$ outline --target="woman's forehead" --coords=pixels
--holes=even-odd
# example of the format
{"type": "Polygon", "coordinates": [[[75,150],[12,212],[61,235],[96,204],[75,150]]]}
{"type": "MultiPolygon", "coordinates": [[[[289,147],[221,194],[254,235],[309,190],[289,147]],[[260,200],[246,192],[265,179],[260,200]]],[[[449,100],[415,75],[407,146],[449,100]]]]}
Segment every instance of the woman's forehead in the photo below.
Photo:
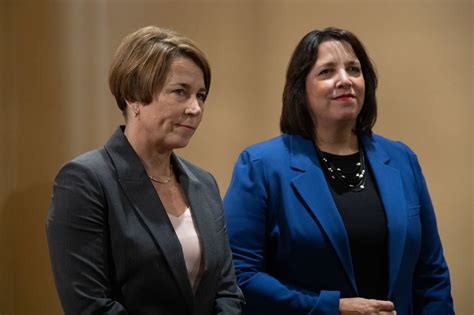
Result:
{"type": "Polygon", "coordinates": [[[323,42],[319,45],[317,63],[324,62],[330,59],[354,60],[358,60],[352,47],[348,42],[344,41],[333,40],[329,40],[323,42]]]}

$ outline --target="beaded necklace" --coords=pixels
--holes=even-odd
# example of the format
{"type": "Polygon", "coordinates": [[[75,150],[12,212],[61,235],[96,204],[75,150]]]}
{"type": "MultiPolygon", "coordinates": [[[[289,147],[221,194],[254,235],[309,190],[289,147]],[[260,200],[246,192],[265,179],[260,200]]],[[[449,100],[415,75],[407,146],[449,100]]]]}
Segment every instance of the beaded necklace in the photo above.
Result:
{"type": "Polygon", "coordinates": [[[329,154],[321,151],[316,146],[316,150],[321,160],[323,165],[327,170],[332,180],[338,181],[345,187],[349,190],[355,192],[361,191],[365,189],[365,176],[366,170],[365,159],[362,148],[359,145],[358,157],[357,161],[354,166],[354,168],[349,170],[345,169],[344,170],[334,164],[334,160],[332,160],[329,154]]]}

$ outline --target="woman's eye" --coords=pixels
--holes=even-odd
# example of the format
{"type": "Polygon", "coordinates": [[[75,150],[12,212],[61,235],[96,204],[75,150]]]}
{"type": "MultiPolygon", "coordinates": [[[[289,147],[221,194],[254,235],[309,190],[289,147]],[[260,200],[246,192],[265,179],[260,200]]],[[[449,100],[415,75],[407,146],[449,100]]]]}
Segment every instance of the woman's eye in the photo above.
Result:
{"type": "Polygon", "coordinates": [[[324,69],[320,71],[318,75],[322,76],[330,74],[332,71],[331,69],[324,69]]]}
{"type": "Polygon", "coordinates": [[[173,91],[176,95],[183,96],[186,94],[185,90],[183,89],[177,89],[173,91]]]}
{"type": "Polygon", "coordinates": [[[361,71],[360,67],[354,66],[352,66],[348,68],[348,71],[354,73],[360,73],[361,71]]]}
{"type": "Polygon", "coordinates": [[[206,98],[206,94],[204,93],[199,93],[198,92],[197,97],[200,101],[204,102],[206,98]]]}

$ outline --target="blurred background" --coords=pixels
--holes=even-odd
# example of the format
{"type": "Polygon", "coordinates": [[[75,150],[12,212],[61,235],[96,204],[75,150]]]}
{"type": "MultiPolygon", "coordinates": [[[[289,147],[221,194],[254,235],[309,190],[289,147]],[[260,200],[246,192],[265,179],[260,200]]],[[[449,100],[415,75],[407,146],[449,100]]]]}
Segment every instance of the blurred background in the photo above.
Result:
{"type": "Polygon", "coordinates": [[[188,147],[177,153],[215,174],[224,195],[238,153],[248,145],[279,134],[278,127],[285,70],[292,51],[302,36],[312,29],[333,26],[350,29],[364,42],[377,68],[380,80],[378,92],[379,116],[375,131],[408,144],[419,156],[436,210],[439,229],[452,278],[452,290],[457,314],[474,314],[473,179],[473,1],[451,0],[333,0],[329,1],[275,0],[166,1],[98,0],[0,0],[0,314],[62,314],[51,272],[44,227],[54,176],[64,162],[83,152],[102,146],[123,119],[108,89],[107,79],[109,63],[122,38],[140,27],[152,24],[172,28],[193,39],[209,58],[214,74],[203,123],[188,147]]]}

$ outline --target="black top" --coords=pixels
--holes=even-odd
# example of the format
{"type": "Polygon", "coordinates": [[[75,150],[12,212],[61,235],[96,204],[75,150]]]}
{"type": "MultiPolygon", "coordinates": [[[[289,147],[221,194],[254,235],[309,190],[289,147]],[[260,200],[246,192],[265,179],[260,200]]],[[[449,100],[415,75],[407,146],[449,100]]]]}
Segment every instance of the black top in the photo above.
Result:
{"type": "MultiPolygon", "coordinates": [[[[355,192],[350,190],[338,180],[331,178],[328,171],[321,162],[335,202],[343,221],[348,235],[357,288],[360,297],[386,300],[388,292],[387,239],[387,224],[385,212],[376,187],[374,178],[368,162],[366,162],[365,183],[363,190],[355,192]]],[[[335,166],[343,170],[352,170],[359,159],[359,153],[345,156],[335,155],[323,152],[324,156],[335,166]]]]}

